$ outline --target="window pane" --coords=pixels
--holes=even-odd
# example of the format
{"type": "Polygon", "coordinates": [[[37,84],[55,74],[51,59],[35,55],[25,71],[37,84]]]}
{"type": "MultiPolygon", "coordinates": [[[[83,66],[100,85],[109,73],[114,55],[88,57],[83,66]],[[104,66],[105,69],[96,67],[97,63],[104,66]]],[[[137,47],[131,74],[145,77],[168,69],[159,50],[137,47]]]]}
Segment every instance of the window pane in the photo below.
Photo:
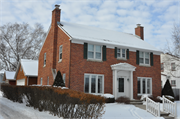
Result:
{"type": "Polygon", "coordinates": [[[149,53],[145,53],[145,58],[149,59],[149,53]]]}
{"type": "Polygon", "coordinates": [[[88,44],[88,51],[94,51],[94,45],[92,45],[88,44]]]}
{"type": "Polygon", "coordinates": [[[96,52],[101,52],[101,46],[96,46],[96,52]]]}
{"type": "Polygon", "coordinates": [[[60,59],[62,59],[62,52],[60,55],[60,59]]]}
{"type": "Polygon", "coordinates": [[[101,53],[96,53],[96,59],[101,59],[101,53]]]}
{"type": "Polygon", "coordinates": [[[88,50],[88,58],[94,58],[94,52],[89,52],[88,50]]]}
{"type": "Polygon", "coordinates": [[[92,75],[91,80],[91,93],[95,93],[96,89],[96,75],[92,75]]]}
{"type": "Polygon", "coordinates": [[[145,64],[149,64],[149,59],[145,59],[145,64]]]}
{"type": "Polygon", "coordinates": [[[140,61],[139,59],[140,63],[144,63],[144,62],[143,58],[140,58],[140,61]]]}
{"type": "Polygon", "coordinates": [[[118,48],[117,51],[118,53],[122,52],[119,50],[122,50],[118,48]]]}
{"type": "Polygon", "coordinates": [[[143,82],[143,94],[147,93],[146,92],[146,80],[144,78],[142,84],[143,82]]]}
{"type": "Polygon", "coordinates": [[[124,92],[124,78],[119,78],[119,86],[118,89],[119,87],[119,92],[124,92]]]}
{"type": "Polygon", "coordinates": [[[120,53],[117,53],[117,57],[120,57],[120,53]]]}
{"type": "Polygon", "coordinates": [[[61,54],[62,50],[62,46],[60,46],[60,51],[59,51],[61,54]]]}
{"type": "Polygon", "coordinates": [[[85,93],[89,93],[89,75],[85,75],[85,93]]]}
{"type": "Polygon", "coordinates": [[[147,79],[147,94],[150,94],[150,79],[147,79]]]}
{"type": "Polygon", "coordinates": [[[102,76],[98,76],[98,93],[102,93],[102,76]]]}
{"type": "Polygon", "coordinates": [[[144,52],[140,52],[140,58],[144,58],[144,52]]]}
{"type": "Polygon", "coordinates": [[[139,77],[138,80],[138,93],[141,93],[141,81],[139,77]]]}

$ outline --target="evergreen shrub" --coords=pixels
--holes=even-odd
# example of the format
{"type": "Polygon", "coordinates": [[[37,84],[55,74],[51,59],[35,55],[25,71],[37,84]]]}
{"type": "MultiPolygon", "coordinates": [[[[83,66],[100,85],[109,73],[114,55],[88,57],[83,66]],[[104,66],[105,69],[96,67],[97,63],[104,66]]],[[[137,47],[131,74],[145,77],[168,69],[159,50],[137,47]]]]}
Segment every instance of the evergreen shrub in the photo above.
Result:
{"type": "Polygon", "coordinates": [[[165,84],[162,90],[161,96],[162,95],[163,96],[164,94],[164,96],[172,101],[174,101],[174,99],[171,99],[165,96],[170,96],[174,97],[174,94],[170,83],[168,79],[167,79],[165,84]]]}
{"type": "Polygon", "coordinates": [[[60,71],[58,71],[56,77],[54,81],[53,86],[59,86],[64,87],[65,85],[65,83],[64,82],[60,71]]]}

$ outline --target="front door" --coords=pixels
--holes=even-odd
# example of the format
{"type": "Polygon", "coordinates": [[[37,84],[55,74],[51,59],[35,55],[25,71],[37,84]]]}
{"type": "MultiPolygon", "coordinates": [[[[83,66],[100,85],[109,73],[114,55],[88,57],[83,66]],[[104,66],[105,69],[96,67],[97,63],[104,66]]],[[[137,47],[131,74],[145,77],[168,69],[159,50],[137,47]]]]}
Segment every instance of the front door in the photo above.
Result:
{"type": "Polygon", "coordinates": [[[123,97],[121,96],[127,97],[131,96],[129,94],[129,78],[125,77],[122,77],[117,79],[118,81],[116,82],[118,82],[117,86],[118,84],[117,89],[118,87],[117,91],[118,95],[117,93],[117,97],[123,97]]]}

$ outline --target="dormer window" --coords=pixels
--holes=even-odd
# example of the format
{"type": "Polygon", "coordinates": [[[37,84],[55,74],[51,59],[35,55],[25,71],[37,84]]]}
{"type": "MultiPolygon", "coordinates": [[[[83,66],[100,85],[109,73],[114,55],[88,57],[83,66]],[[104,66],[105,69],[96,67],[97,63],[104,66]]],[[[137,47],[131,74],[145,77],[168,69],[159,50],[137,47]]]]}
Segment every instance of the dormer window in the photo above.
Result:
{"type": "Polygon", "coordinates": [[[102,58],[102,46],[98,45],[94,45],[88,44],[88,59],[90,59],[101,60],[102,58]]]}
{"type": "Polygon", "coordinates": [[[125,59],[126,57],[126,49],[117,48],[117,58],[125,59]]]}

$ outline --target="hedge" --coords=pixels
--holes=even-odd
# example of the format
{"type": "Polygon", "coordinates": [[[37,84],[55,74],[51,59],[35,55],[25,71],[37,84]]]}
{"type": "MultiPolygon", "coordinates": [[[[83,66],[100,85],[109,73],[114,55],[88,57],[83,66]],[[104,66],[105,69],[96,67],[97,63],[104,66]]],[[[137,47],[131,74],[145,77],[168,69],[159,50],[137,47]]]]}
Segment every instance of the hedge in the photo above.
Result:
{"type": "Polygon", "coordinates": [[[63,89],[55,87],[39,86],[20,86],[4,85],[5,84],[1,85],[1,91],[3,92],[3,96],[15,102],[23,103],[24,101],[26,104],[26,106],[34,107],[34,109],[38,109],[40,111],[49,111],[52,115],[60,117],[69,118],[96,118],[101,117],[104,112],[103,109],[104,109],[105,99],[102,97],[84,93],[68,89],[63,89]]]}

